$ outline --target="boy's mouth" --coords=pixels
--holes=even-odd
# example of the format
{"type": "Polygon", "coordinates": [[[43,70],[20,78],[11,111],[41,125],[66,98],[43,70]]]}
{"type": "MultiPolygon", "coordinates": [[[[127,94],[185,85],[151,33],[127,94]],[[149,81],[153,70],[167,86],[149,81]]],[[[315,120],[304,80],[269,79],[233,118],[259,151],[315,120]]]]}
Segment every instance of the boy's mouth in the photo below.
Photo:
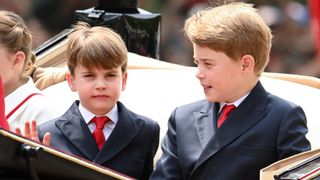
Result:
{"type": "Polygon", "coordinates": [[[107,98],[109,96],[105,95],[94,95],[91,97],[98,98],[107,98]]]}
{"type": "Polygon", "coordinates": [[[202,83],[202,87],[205,89],[209,89],[213,87],[210,85],[203,85],[202,83]]]}
{"type": "Polygon", "coordinates": [[[212,87],[213,86],[207,85],[202,85],[203,89],[205,93],[209,91],[212,87]]]}

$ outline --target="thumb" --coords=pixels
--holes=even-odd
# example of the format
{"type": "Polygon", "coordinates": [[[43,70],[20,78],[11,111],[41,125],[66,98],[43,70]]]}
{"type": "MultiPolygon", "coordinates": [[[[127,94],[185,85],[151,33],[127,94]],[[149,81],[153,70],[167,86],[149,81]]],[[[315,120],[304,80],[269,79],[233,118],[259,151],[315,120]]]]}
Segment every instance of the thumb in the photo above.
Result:
{"type": "Polygon", "coordinates": [[[45,145],[48,146],[50,145],[51,137],[50,133],[48,132],[47,132],[44,134],[43,141],[42,143],[45,145]]]}

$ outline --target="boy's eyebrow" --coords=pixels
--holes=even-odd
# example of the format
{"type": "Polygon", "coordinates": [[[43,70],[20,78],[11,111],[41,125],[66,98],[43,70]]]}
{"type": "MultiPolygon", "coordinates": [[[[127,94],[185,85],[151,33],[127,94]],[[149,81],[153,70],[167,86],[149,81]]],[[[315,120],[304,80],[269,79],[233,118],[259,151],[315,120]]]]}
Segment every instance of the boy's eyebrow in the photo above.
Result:
{"type": "Polygon", "coordinates": [[[112,70],[108,69],[107,69],[105,73],[107,74],[112,73],[118,73],[118,71],[113,69],[112,70]]]}
{"type": "Polygon", "coordinates": [[[117,72],[117,69],[107,69],[108,72],[117,72]]]}
{"type": "Polygon", "coordinates": [[[194,57],[194,59],[193,57],[194,61],[204,61],[202,62],[207,61],[213,61],[213,59],[209,59],[205,57],[197,59],[194,57]]]}
{"type": "Polygon", "coordinates": [[[92,71],[88,70],[84,70],[86,71],[82,71],[79,73],[90,73],[92,71]]]}

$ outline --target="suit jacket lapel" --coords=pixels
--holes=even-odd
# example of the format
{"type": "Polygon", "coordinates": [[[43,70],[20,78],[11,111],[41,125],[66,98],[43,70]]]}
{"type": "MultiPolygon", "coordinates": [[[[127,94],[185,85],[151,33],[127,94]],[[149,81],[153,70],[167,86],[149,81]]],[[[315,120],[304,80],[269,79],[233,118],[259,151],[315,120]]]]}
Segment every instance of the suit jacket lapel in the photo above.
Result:
{"type": "Polygon", "coordinates": [[[257,123],[266,115],[265,108],[267,92],[265,91],[260,82],[258,83],[245,100],[232,112],[228,118],[224,123],[216,132],[214,136],[212,137],[200,156],[195,166],[194,171],[198,167],[205,161],[216,153],[221,149],[226,146],[257,123]]]}
{"type": "Polygon", "coordinates": [[[135,136],[137,135],[144,124],[144,121],[138,119],[140,118],[134,114],[127,109],[126,109],[124,105],[119,102],[118,101],[119,119],[113,131],[100,152],[98,154],[94,161],[98,164],[102,164],[115,155],[130,143],[135,136]]]}
{"type": "Polygon", "coordinates": [[[216,118],[217,111],[216,106],[213,105],[213,103],[206,103],[203,107],[199,112],[195,112],[193,113],[195,122],[195,124],[200,142],[202,146],[202,148],[204,148],[212,137],[214,133],[214,127],[213,123],[215,118],[216,118]]]}
{"type": "Polygon", "coordinates": [[[98,152],[98,149],[94,139],[88,127],[82,117],[78,109],[78,103],[80,102],[76,101],[70,108],[62,117],[62,119],[56,122],[56,125],[63,135],[81,152],[82,152],[85,157],[90,160],[93,160],[98,152]]]}

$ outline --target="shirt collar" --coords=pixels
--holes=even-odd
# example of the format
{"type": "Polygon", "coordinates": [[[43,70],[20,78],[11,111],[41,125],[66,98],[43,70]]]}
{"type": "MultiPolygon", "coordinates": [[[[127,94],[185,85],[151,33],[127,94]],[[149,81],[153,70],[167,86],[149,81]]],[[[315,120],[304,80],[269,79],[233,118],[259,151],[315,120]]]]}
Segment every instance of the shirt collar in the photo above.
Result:
{"type": "Polygon", "coordinates": [[[250,94],[250,92],[246,94],[234,102],[230,103],[222,102],[220,102],[220,107],[219,112],[220,112],[224,105],[231,105],[232,104],[236,106],[237,107],[241,104],[246,97],[250,94]]]}
{"type": "MultiPolygon", "coordinates": [[[[89,124],[92,118],[96,116],[96,115],[92,113],[84,107],[81,103],[80,101],[79,106],[80,107],[78,107],[81,114],[87,125],[88,124],[89,124]]],[[[118,108],[116,103],[115,106],[107,113],[104,115],[106,116],[114,123],[116,124],[118,120],[119,116],[118,118],[118,108]]]]}

